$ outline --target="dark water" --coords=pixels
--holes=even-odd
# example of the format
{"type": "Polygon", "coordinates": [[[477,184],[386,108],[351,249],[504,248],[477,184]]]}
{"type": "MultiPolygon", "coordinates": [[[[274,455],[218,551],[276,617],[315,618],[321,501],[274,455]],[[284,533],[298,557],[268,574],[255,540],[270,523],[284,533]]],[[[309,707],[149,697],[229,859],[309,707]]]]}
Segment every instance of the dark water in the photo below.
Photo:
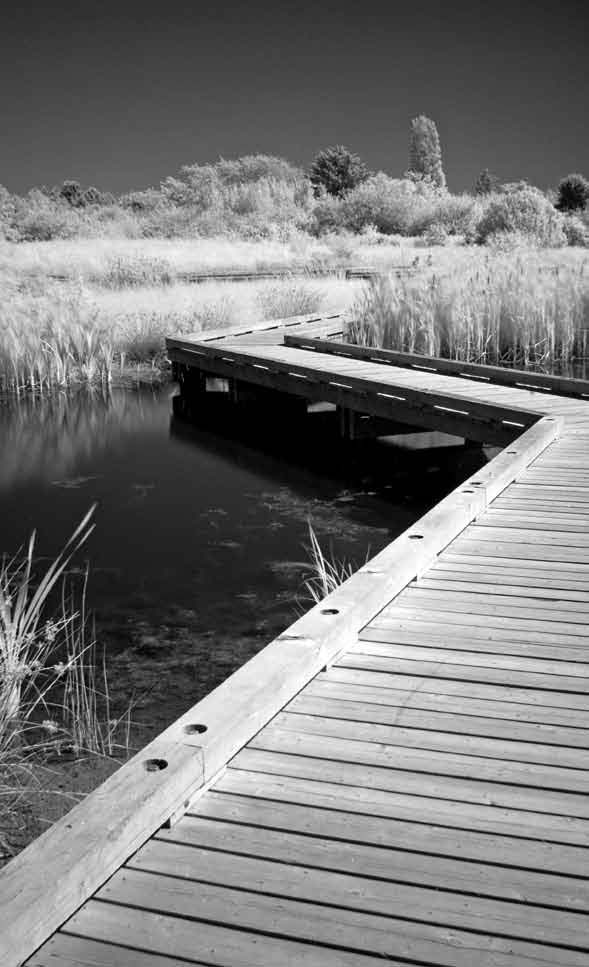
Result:
{"type": "Polygon", "coordinates": [[[194,426],[173,416],[172,387],[157,391],[115,391],[109,396],[83,394],[42,401],[4,401],[0,406],[0,552],[14,553],[36,527],[38,555],[48,558],[56,553],[93,502],[97,502],[96,529],[77,564],[90,561],[89,605],[96,613],[99,641],[106,646],[114,704],[124,707],[132,695],[136,697],[135,719],[142,724],[147,738],[177,716],[287,626],[305,604],[303,582],[309,570],[306,549],[310,519],[324,549],[362,564],[368,552],[375,553],[488,458],[435,433],[407,438],[403,446],[386,443],[338,444],[333,414],[317,414],[303,433],[267,434],[260,427],[246,438],[230,428],[194,426]]]}

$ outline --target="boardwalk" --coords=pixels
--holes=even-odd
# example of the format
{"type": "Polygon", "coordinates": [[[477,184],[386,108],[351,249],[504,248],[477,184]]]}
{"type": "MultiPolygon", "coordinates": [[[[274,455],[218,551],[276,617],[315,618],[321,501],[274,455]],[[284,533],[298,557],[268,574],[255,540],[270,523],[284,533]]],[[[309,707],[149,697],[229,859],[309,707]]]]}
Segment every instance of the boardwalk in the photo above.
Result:
{"type": "Polygon", "coordinates": [[[29,967],[178,967],[185,963],[234,967],[376,967],[377,963],[478,967],[589,965],[589,631],[589,408],[587,383],[526,377],[347,347],[337,343],[339,320],[301,321],[295,326],[169,344],[176,363],[267,387],[281,380],[289,392],[304,383],[307,399],[324,398],[404,422],[506,444],[506,449],[180,720],[69,818],[69,828],[55,830],[10,865],[4,878],[9,945],[1,963],[13,967],[26,951],[29,967]],[[24,941],[20,934],[27,909],[35,925],[24,941]],[[29,883],[36,862],[43,887],[29,883]],[[149,790],[150,776],[168,785],[149,790]]]}

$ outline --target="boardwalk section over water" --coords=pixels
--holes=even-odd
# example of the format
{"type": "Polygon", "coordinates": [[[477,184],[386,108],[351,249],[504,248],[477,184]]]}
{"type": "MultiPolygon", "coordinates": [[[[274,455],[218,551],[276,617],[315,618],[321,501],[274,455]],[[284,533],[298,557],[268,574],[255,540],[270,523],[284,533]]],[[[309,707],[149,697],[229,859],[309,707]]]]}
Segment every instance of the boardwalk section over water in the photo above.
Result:
{"type": "Polygon", "coordinates": [[[399,356],[310,338],[332,334],[338,323],[302,323],[304,332],[253,333],[170,343],[172,357],[205,375],[195,391],[206,395],[206,379],[229,380],[238,400],[242,382],[274,393],[282,379],[289,394],[330,401],[355,412],[408,423],[508,443],[504,450],[184,716],[6,869],[3,880],[8,943],[3,963],[11,967],[26,957],[29,967],[178,967],[184,963],[233,967],[375,967],[378,963],[473,967],[589,966],[589,769],[589,409],[586,384],[543,379],[532,389],[520,385],[527,377],[494,375],[489,368],[445,374],[442,360],[404,361],[399,356]]]}

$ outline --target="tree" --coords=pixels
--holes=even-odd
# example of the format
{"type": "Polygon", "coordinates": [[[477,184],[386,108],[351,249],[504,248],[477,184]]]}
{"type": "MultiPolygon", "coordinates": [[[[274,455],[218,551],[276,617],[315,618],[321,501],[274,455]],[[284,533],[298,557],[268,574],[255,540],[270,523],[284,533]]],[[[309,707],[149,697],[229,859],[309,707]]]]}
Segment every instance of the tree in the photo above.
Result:
{"type": "Polygon", "coordinates": [[[338,145],[319,152],[313,161],[310,170],[310,181],[313,187],[315,195],[319,195],[323,189],[329,194],[340,198],[344,193],[360,184],[368,178],[370,173],[367,167],[358,155],[352,153],[344,146],[338,145]]]}
{"type": "Polygon", "coordinates": [[[480,173],[475,183],[474,190],[475,195],[480,196],[493,193],[498,189],[499,181],[497,177],[487,168],[485,168],[480,173]]]}
{"type": "Polygon", "coordinates": [[[63,184],[59,192],[59,196],[68,202],[73,207],[80,207],[83,203],[83,192],[79,182],[71,180],[66,180],[63,184]]]}
{"type": "Polygon", "coordinates": [[[409,167],[407,176],[415,180],[427,180],[442,190],[446,187],[446,181],[442,165],[441,149],[439,136],[435,122],[423,115],[412,119],[409,152],[409,167]]]}
{"type": "Polygon", "coordinates": [[[568,175],[560,181],[558,188],[558,196],[555,208],[559,210],[565,212],[584,210],[587,206],[589,202],[589,182],[580,174],[574,173],[568,175]]]}

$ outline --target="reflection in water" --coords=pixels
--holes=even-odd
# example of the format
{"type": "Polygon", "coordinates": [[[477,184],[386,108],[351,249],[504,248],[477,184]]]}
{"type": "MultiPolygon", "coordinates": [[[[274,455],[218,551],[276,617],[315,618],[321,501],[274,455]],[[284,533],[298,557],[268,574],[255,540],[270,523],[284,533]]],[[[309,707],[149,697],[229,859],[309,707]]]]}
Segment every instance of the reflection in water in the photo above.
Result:
{"type": "Polygon", "coordinates": [[[44,398],[25,398],[18,400],[0,401],[0,491],[29,478],[50,479],[58,486],[78,486],[85,482],[84,478],[70,479],[71,468],[83,459],[110,445],[115,438],[120,438],[151,421],[153,406],[159,407],[162,399],[149,390],[136,393],[87,388],[79,391],[73,396],[58,394],[44,398]]]}
{"type": "Polygon", "coordinates": [[[350,446],[337,443],[333,418],[327,413],[298,433],[268,434],[256,426],[247,435],[233,426],[192,426],[174,416],[168,390],[117,391],[5,403],[0,410],[0,552],[13,553],[37,527],[39,553],[54,555],[94,501],[98,501],[97,526],[85,550],[91,563],[89,602],[96,612],[99,637],[107,649],[114,702],[125,706],[131,694],[139,696],[135,716],[148,724],[147,735],[157,732],[220,681],[292,621],[301,603],[308,519],[326,548],[333,547],[334,554],[361,562],[401,532],[485,459],[480,453],[438,443],[447,442],[432,436],[427,449],[413,449],[377,442],[350,446]]]}

